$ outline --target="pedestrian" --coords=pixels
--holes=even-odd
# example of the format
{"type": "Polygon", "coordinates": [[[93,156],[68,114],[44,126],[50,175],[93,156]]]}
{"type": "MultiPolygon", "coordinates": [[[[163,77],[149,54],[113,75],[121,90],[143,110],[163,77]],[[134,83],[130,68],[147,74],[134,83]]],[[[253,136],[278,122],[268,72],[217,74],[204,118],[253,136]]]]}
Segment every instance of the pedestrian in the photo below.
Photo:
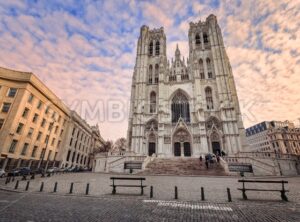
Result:
{"type": "Polygon", "coordinates": [[[203,159],[201,154],[199,158],[200,160],[201,163],[203,159]]]}
{"type": "Polygon", "coordinates": [[[208,160],[206,160],[205,163],[207,170],[208,168],[208,160]]]}
{"type": "Polygon", "coordinates": [[[220,158],[218,154],[217,156],[217,163],[221,162],[220,161],[220,158]]]}

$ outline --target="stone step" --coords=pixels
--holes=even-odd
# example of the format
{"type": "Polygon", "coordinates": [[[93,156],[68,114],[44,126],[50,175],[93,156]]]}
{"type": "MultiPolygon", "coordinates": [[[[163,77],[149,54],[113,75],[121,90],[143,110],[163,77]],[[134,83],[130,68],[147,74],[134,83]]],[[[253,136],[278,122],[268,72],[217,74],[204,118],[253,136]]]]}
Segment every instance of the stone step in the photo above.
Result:
{"type": "Polygon", "coordinates": [[[161,174],[172,175],[209,175],[224,176],[226,175],[225,171],[220,164],[217,163],[209,164],[209,169],[206,169],[205,163],[204,161],[200,162],[201,161],[197,158],[156,158],[151,162],[149,163],[144,171],[139,173],[139,174],[144,175],[153,175],[157,174],[157,175],[161,174]]]}

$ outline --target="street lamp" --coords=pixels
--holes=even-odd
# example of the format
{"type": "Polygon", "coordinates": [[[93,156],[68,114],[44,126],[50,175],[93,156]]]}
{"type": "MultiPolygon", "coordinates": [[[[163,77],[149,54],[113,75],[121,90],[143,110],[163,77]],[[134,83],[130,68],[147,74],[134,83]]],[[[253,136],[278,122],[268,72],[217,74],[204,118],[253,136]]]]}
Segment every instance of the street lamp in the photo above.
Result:
{"type": "MultiPolygon", "coordinates": [[[[46,141],[46,146],[44,150],[43,155],[40,157],[42,158],[40,162],[39,168],[39,170],[42,163],[43,163],[44,159],[45,156],[47,151],[48,145],[50,138],[52,130],[53,127],[55,122],[57,121],[53,118],[53,122],[50,123],[49,128],[49,133],[48,137],[49,136],[46,141]]],[[[47,157],[47,161],[44,171],[44,173],[46,173],[48,165],[48,159],[47,157]]],[[[46,136],[47,138],[47,135],[46,136]]]]}

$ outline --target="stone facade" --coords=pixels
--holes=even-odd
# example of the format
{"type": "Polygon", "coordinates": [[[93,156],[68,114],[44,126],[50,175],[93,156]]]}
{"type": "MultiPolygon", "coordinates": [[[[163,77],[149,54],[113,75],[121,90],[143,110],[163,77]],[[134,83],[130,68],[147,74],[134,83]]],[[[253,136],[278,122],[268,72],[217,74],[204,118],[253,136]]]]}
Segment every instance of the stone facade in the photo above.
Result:
{"type": "MultiPolygon", "coordinates": [[[[28,167],[35,168],[42,167],[59,166],[60,162],[66,159],[68,147],[66,144],[70,142],[70,128],[74,125],[85,125],[88,130],[84,133],[94,139],[88,144],[84,144],[85,152],[79,149],[80,155],[86,157],[91,154],[95,144],[95,136],[93,128],[89,126],[78,116],[74,118],[75,114],[51,91],[32,73],[21,72],[0,68],[0,164],[0,168],[4,168],[7,170],[18,167],[28,167]]],[[[99,132],[99,136],[98,140],[103,141],[99,132]]],[[[82,166],[75,162],[74,165],[82,166]]]]}
{"type": "Polygon", "coordinates": [[[254,152],[273,152],[279,154],[289,154],[300,155],[300,129],[296,127],[292,122],[286,121],[283,122],[279,121],[265,121],[250,127],[246,129],[246,136],[249,146],[249,151],[254,152]]]}
{"type": "Polygon", "coordinates": [[[175,52],[175,59],[168,60],[166,54],[167,43],[163,28],[150,30],[148,26],[142,26],[138,41],[136,63],[132,79],[131,100],[128,134],[128,143],[129,151],[143,155],[155,155],[163,157],[184,156],[190,156],[199,157],[199,154],[224,152],[234,154],[244,149],[245,143],[245,133],[242,121],[236,89],[230,64],[225,49],[222,38],[221,30],[214,15],[210,15],[204,22],[190,23],[188,36],[189,40],[189,57],[186,61],[182,56],[178,47],[175,52]]]}

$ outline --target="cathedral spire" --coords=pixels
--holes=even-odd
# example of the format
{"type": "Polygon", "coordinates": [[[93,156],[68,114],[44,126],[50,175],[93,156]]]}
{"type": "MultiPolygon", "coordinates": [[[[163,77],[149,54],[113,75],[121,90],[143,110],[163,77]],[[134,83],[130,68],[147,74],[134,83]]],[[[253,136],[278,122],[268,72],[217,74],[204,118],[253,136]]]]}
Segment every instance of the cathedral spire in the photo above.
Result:
{"type": "Polygon", "coordinates": [[[180,51],[178,47],[178,43],[176,46],[175,57],[176,59],[180,59],[180,51]]]}

